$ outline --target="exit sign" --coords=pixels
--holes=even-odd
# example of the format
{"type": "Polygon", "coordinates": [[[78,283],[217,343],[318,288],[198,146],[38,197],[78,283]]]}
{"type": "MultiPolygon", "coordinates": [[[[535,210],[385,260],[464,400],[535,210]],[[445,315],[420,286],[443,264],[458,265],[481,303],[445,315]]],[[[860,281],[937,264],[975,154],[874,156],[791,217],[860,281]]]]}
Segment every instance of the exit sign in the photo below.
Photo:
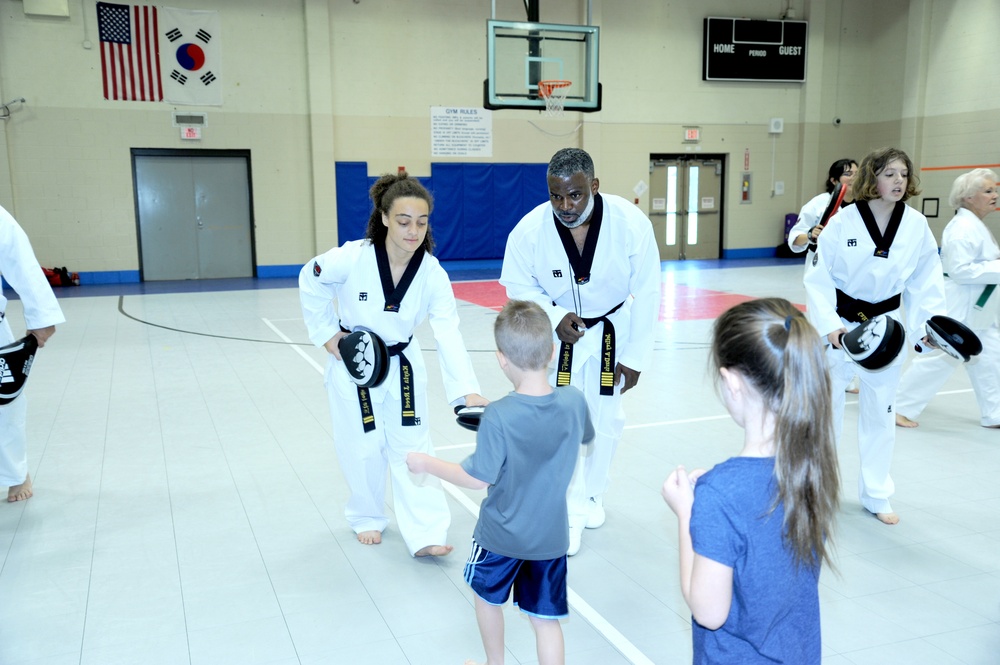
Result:
{"type": "Polygon", "coordinates": [[[684,127],[684,136],[683,143],[696,143],[700,142],[700,127],[684,127]]]}

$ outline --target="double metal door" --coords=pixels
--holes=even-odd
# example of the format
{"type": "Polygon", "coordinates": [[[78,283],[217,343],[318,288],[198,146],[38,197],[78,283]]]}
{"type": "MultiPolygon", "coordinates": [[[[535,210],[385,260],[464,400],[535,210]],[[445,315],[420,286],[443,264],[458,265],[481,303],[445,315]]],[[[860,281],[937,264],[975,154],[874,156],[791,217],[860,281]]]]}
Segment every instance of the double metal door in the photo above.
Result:
{"type": "Polygon", "coordinates": [[[249,155],[234,151],[194,151],[140,150],[133,150],[133,161],[139,240],[141,277],[144,281],[250,277],[255,273],[249,155]]]}
{"type": "Polygon", "coordinates": [[[685,155],[667,155],[651,157],[650,166],[649,218],[652,222],[661,260],[717,259],[721,254],[724,166],[724,155],[701,155],[696,157],[685,155]]]}

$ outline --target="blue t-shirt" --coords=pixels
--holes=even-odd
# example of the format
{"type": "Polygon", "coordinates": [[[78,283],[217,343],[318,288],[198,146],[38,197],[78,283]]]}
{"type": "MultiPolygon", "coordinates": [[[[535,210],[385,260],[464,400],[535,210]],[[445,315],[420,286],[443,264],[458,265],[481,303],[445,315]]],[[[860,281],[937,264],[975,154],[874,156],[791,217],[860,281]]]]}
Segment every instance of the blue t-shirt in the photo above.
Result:
{"type": "Polygon", "coordinates": [[[475,542],[491,552],[520,560],[549,560],[565,555],[569,546],[566,494],[582,444],[588,443],[596,436],[584,395],[576,387],[564,386],[545,396],[530,396],[512,392],[487,406],[480,421],[475,452],[460,464],[472,476],[490,484],[474,533],[475,542]]]}
{"type": "Polygon", "coordinates": [[[783,543],[783,504],[769,512],[775,495],[774,458],[734,457],[716,466],[697,481],[690,528],[694,552],[733,569],[732,605],[726,622],[714,632],[692,621],[695,664],[722,663],[785,663],[797,665],[819,664],[821,660],[820,620],[818,590],[819,566],[813,564],[796,567],[793,553],[783,543]]]}

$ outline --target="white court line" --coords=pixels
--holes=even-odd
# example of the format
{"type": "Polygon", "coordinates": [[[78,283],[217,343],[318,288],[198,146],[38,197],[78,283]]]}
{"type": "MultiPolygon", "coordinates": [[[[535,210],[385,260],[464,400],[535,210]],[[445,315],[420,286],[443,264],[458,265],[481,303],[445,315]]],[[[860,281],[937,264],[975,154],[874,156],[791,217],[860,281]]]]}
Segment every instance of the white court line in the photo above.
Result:
{"type": "MultiPolygon", "coordinates": [[[[656,665],[647,657],[599,613],[590,606],[586,601],[567,585],[567,597],[569,606],[596,630],[621,654],[634,665],[656,665]]],[[[443,489],[478,520],[479,516],[479,506],[452,484],[442,481],[443,489]]],[[[290,346],[322,375],[325,370],[310,357],[299,346],[290,346]]],[[[284,341],[291,342],[289,338],[282,333],[266,318],[262,317],[262,321],[284,341]]],[[[437,448],[441,450],[466,447],[471,447],[474,443],[437,448]]]]}
{"type": "Polygon", "coordinates": [[[469,443],[465,444],[459,444],[448,446],[434,446],[435,451],[440,451],[467,448],[475,447],[476,443],[469,443]]]}
{"type": "MultiPolygon", "coordinates": [[[[608,621],[571,588],[567,585],[567,598],[569,606],[603,636],[620,653],[631,663],[635,665],[654,665],[653,661],[648,658],[608,621]]],[[[448,482],[442,481],[442,485],[445,491],[464,507],[478,520],[479,516],[479,506],[470,499],[456,487],[448,482]]]]}
{"type": "MultiPolygon", "coordinates": [[[[657,422],[625,426],[625,430],[658,427],[662,427],[700,422],[727,419],[731,417],[727,414],[725,415],[700,417],[700,418],[681,419],[668,421],[661,421],[657,422]]],[[[948,391],[942,391],[935,394],[937,395],[950,395],[973,392],[971,388],[948,391]]],[[[847,400],[844,405],[854,405],[858,404],[858,400],[847,400]]]]}
{"type": "Polygon", "coordinates": [[[646,656],[599,613],[588,604],[568,586],[567,591],[569,605],[610,642],[614,648],[618,651],[631,663],[638,665],[654,665],[653,661],[646,656]]]}
{"type": "Polygon", "coordinates": [[[653,427],[666,426],[708,421],[726,419],[731,417],[727,414],[725,415],[711,416],[696,418],[675,420],[671,421],[664,421],[635,425],[626,425],[624,429],[637,429],[653,427]]]}
{"type": "MultiPolygon", "coordinates": [[[[300,355],[309,364],[314,368],[322,375],[325,370],[307,354],[298,346],[290,346],[290,348],[300,355]]],[[[291,344],[292,340],[283,334],[277,327],[273,325],[269,319],[262,317],[261,320],[280,338],[287,343],[291,344]]]]}

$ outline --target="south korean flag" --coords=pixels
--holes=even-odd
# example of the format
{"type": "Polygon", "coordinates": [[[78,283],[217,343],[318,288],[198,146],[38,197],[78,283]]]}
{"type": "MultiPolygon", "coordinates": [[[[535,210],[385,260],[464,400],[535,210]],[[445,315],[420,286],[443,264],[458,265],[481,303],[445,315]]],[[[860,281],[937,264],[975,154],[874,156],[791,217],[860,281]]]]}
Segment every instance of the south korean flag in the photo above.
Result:
{"type": "Polygon", "coordinates": [[[191,105],[223,105],[221,64],[221,20],[217,11],[197,11],[159,7],[160,52],[164,97],[169,103],[191,105]]]}

